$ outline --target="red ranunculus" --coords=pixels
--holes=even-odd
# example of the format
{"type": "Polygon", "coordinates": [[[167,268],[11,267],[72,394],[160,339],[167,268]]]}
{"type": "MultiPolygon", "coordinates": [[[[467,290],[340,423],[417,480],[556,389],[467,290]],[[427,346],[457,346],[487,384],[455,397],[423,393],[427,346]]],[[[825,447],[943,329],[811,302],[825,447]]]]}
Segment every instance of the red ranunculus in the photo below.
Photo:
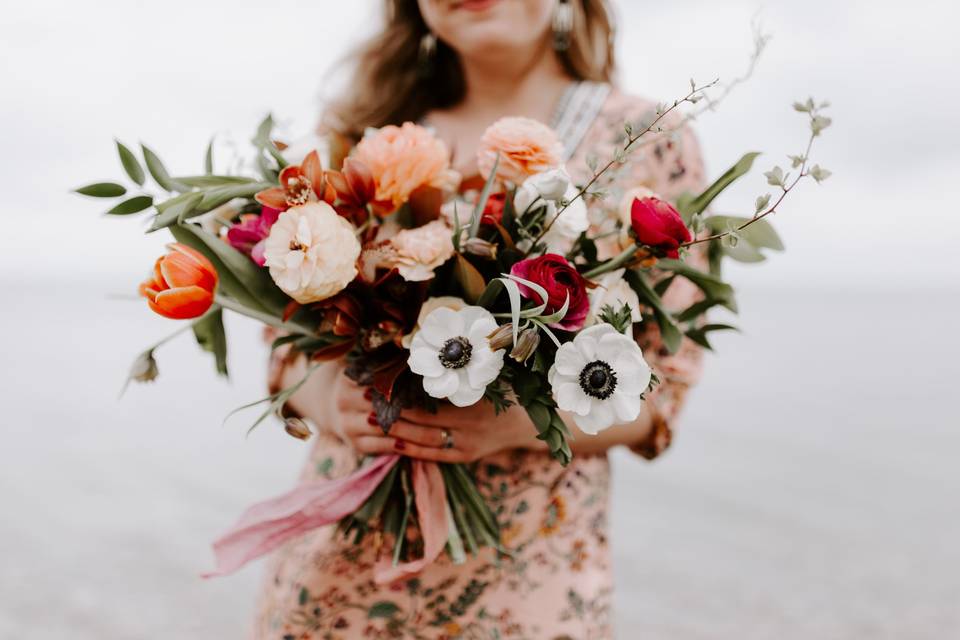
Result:
{"type": "Polygon", "coordinates": [[[677,210],[668,203],[652,196],[643,198],[634,199],[631,210],[631,219],[632,227],[639,243],[661,251],[666,257],[675,259],[679,257],[678,249],[681,244],[691,241],[691,235],[677,210]]]}
{"type": "MultiPolygon", "coordinates": [[[[563,256],[556,254],[546,254],[540,257],[523,260],[513,265],[511,274],[540,285],[546,290],[548,295],[547,306],[544,313],[549,314],[560,310],[569,295],[569,303],[567,313],[560,321],[549,326],[574,332],[583,326],[589,311],[589,300],[587,290],[587,282],[572,265],[563,256]]],[[[518,283],[522,294],[538,303],[543,302],[540,295],[525,285],[518,283]]]]}

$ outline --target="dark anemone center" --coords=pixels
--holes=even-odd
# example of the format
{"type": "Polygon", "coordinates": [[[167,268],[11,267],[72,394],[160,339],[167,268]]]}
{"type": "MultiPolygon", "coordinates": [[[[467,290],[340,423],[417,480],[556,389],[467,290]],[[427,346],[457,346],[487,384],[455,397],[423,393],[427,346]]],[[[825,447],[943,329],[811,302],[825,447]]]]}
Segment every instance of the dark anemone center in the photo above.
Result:
{"type": "Polygon", "coordinates": [[[615,373],[609,365],[605,362],[598,360],[586,365],[582,370],[579,377],[579,381],[582,391],[590,396],[600,399],[606,399],[612,394],[616,387],[617,382],[617,378],[615,373]]]}
{"type": "Polygon", "coordinates": [[[452,369],[456,369],[465,366],[470,360],[472,353],[472,345],[465,337],[457,336],[447,340],[439,351],[438,357],[444,367],[452,369]]]}

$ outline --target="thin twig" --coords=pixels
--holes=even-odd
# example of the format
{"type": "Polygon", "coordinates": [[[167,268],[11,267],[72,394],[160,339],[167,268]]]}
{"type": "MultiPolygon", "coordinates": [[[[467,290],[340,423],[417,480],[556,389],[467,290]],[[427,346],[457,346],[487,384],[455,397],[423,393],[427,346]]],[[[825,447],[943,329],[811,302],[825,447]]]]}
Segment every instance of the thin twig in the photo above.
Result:
{"type": "Polygon", "coordinates": [[[816,133],[812,133],[808,142],[797,177],[788,186],[781,186],[781,194],[771,206],[761,212],[756,213],[751,219],[732,229],[719,233],[714,234],[701,238],[696,238],[688,242],[678,245],[681,249],[705,242],[722,239],[735,233],[738,233],[758,221],[775,212],[777,208],[782,202],[788,193],[794,189],[800,181],[809,175],[806,169],[813,142],[817,135],[816,133]]]}
{"type": "Polygon", "coordinates": [[[556,221],[569,207],[572,203],[584,196],[600,177],[621,160],[622,154],[626,154],[636,142],[645,135],[651,132],[660,121],[682,104],[689,101],[699,93],[717,84],[720,80],[716,79],[700,87],[692,87],[691,91],[682,98],[675,100],[672,105],[664,109],[659,110],[656,118],[638,133],[629,137],[626,144],[600,169],[594,173],[590,180],[568,201],[558,210],[556,214],[544,227],[532,243],[531,250],[538,244],[556,221]]]}

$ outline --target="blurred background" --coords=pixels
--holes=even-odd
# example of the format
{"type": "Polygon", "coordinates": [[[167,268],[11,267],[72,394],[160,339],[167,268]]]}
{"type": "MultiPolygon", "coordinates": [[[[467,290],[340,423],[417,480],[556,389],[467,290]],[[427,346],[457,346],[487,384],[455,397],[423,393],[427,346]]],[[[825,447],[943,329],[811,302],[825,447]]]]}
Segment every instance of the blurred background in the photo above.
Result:
{"type": "MultiPolygon", "coordinates": [[[[730,80],[744,72],[751,49],[751,21],[757,17],[773,38],[752,79],[696,124],[713,176],[750,148],[765,152],[756,171],[724,195],[718,209],[743,212],[766,187],[760,172],[802,148],[807,125],[789,105],[810,95],[831,101],[834,125],[818,143],[814,159],[835,173],[824,185],[803,184],[774,220],[788,248],[763,266],[731,268],[728,277],[740,290],[742,334],[721,335],[667,457],[651,465],[616,454],[613,523],[620,638],[729,638],[947,638],[960,633],[959,412],[955,393],[960,377],[960,266],[955,184],[960,168],[960,125],[956,117],[959,8],[932,0],[903,3],[756,0],[617,2],[621,83],[629,91],[665,100],[686,93],[689,78],[730,80]]],[[[69,194],[78,185],[121,177],[112,138],[150,145],[176,174],[199,173],[206,141],[216,132],[221,163],[245,145],[259,120],[271,109],[290,139],[309,132],[326,96],[334,95],[340,57],[375,25],[377,2],[103,0],[96,4],[42,0],[4,5],[0,27],[0,183],[4,228],[0,236],[0,399],[0,638],[238,638],[248,627],[261,564],[228,579],[201,581],[197,575],[212,563],[208,544],[247,504],[290,487],[306,449],[271,423],[245,439],[243,420],[219,426],[226,411],[263,393],[266,350],[253,323],[229,317],[231,381],[223,382],[187,337],[159,350],[161,378],[116,399],[132,357],[172,328],[130,296],[167,238],[141,235],[142,219],[104,219],[101,203],[69,194]]]]}

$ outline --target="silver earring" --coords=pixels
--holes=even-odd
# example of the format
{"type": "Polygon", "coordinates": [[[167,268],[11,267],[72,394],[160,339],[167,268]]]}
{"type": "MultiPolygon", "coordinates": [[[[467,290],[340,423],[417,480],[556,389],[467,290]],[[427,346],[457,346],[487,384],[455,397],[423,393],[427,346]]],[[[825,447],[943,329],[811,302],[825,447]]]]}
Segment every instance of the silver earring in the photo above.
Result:
{"type": "Polygon", "coordinates": [[[556,51],[562,52],[568,50],[571,44],[573,25],[573,8],[569,0],[558,0],[557,4],[554,11],[552,23],[553,37],[553,46],[556,51]]]}
{"type": "Polygon", "coordinates": [[[419,60],[420,64],[429,61],[437,51],[437,37],[428,31],[420,39],[420,55],[419,60]]]}
{"type": "Polygon", "coordinates": [[[437,45],[437,39],[431,32],[427,32],[420,40],[418,55],[418,66],[420,74],[425,77],[432,74],[437,45]]]}

